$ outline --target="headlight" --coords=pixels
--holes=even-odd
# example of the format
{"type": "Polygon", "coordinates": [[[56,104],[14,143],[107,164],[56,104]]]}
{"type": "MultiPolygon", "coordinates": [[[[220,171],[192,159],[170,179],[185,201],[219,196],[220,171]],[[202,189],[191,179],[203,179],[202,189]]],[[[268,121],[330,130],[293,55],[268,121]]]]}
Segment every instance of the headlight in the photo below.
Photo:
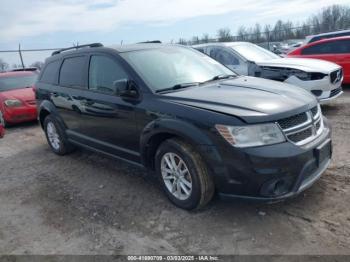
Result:
{"type": "Polygon", "coordinates": [[[293,74],[294,75],[298,78],[302,80],[306,81],[311,79],[311,75],[306,72],[300,71],[298,71],[293,74]]]}
{"type": "Polygon", "coordinates": [[[8,107],[18,107],[22,105],[22,102],[20,100],[14,99],[7,99],[9,100],[5,100],[4,104],[8,107]]]}
{"type": "Polygon", "coordinates": [[[280,129],[276,124],[271,123],[269,124],[250,125],[244,126],[233,126],[217,125],[215,126],[217,130],[225,140],[235,147],[252,147],[256,146],[269,145],[279,143],[286,141],[285,137],[280,129]]]}

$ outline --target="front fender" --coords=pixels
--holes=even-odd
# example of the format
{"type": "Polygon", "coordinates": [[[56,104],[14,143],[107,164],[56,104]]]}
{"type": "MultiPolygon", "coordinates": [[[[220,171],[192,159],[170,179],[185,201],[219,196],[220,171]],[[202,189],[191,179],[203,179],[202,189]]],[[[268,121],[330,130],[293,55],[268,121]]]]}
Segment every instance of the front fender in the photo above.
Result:
{"type": "Polygon", "coordinates": [[[173,136],[181,138],[195,147],[206,162],[214,179],[214,183],[216,184],[218,179],[226,176],[226,170],[222,165],[223,162],[220,154],[217,148],[208,135],[197,127],[185,121],[174,119],[157,119],[146,126],[141,134],[140,143],[142,161],[143,165],[154,170],[153,162],[157,147],[162,142],[166,139],[173,136]],[[158,140],[157,139],[156,148],[152,142],[154,137],[159,137],[162,139],[158,140]]]}
{"type": "Polygon", "coordinates": [[[173,119],[157,119],[148,124],[143,130],[141,134],[140,143],[142,148],[147,145],[149,139],[155,135],[162,133],[172,134],[172,135],[181,137],[190,142],[196,145],[211,145],[213,144],[209,137],[205,133],[195,126],[187,122],[181,120],[173,119]]]}
{"type": "Polygon", "coordinates": [[[155,153],[157,146],[166,139],[170,137],[178,137],[183,139],[193,145],[201,154],[205,158],[209,156],[215,161],[220,161],[219,156],[216,151],[216,148],[208,135],[197,127],[187,122],[181,120],[175,119],[157,119],[148,124],[143,130],[141,134],[140,141],[140,152],[142,157],[142,161],[145,166],[151,166],[152,158],[155,153]],[[208,154],[208,147],[212,152],[215,151],[214,154],[208,154]],[[156,139],[156,147],[154,147],[154,142],[156,139]]]}

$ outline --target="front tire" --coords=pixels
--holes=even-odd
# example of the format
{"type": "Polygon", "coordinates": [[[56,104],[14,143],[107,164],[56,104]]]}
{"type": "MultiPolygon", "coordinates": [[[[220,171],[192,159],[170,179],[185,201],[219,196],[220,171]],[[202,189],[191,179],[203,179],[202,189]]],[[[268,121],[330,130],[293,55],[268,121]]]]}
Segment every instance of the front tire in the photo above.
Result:
{"type": "Polygon", "coordinates": [[[214,185],[208,169],[202,158],[196,150],[190,145],[179,139],[169,139],[162,143],[157,151],[155,159],[156,171],[161,181],[162,186],[167,196],[173,204],[181,208],[189,210],[203,207],[212,199],[214,192],[214,185]]]}
{"type": "Polygon", "coordinates": [[[63,129],[59,123],[53,116],[49,115],[45,118],[44,123],[44,129],[47,140],[53,152],[59,155],[64,155],[69,153],[73,151],[74,147],[68,140],[63,129]]]}

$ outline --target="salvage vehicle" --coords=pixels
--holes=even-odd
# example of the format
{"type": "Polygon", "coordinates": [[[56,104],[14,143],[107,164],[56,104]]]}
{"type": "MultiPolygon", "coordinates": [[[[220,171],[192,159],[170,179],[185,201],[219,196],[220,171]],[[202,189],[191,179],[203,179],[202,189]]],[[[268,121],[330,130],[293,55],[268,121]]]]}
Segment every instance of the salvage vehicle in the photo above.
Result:
{"type": "Polygon", "coordinates": [[[136,44],[108,48],[96,43],[56,51],[47,60],[36,84],[36,94],[40,122],[52,151],[59,155],[69,154],[77,145],[148,169],[158,176],[167,197],[176,205],[185,209],[203,208],[212,198],[215,191],[224,198],[242,198],[267,201],[278,201],[297,195],[317,181],[330,163],[332,151],[330,128],[314,96],[302,89],[287,84],[255,77],[239,76],[213,59],[189,47],[159,44],[136,44]],[[84,102],[84,110],[79,111],[56,104],[53,96],[79,97],[84,102]],[[106,113],[87,110],[96,103],[112,109],[106,113]]]}
{"type": "Polygon", "coordinates": [[[36,81],[38,74],[36,69],[25,69],[21,70],[17,69],[14,71],[0,73],[0,110],[3,116],[5,126],[19,123],[23,122],[32,121],[37,119],[37,110],[34,90],[33,90],[35,81],[36,81]]]}
{"type": "Polygon", "coordinates": [[[248,42],[231,42],[227,43],[211,43],[192,46],[196,49],[208,55],[239,74],[265,78],[292,84],[301,87],[315,95],[321,103],[325,103],[336,98],[342,94],[342,68],[338,65],[330,62],[318,60],[295,58],[283,58],[263,48],[248,42]],[[340,75],[340,77],[334,78],[333,75],[340,75]]]}
{"type": "Polygon", "coordinates": [[[343,79],[343,83],[350,84],[350,36],[345,36],[343,37],[339,37],[320,40],[300,47],[288,53],[288,57],[294,58],[292,57],[308,58],[319,59],[329,61],[337,64],[343,68],[343,74],[339,72],[336,74],[334,73],[330,76],[334,79],[343,79]]]}

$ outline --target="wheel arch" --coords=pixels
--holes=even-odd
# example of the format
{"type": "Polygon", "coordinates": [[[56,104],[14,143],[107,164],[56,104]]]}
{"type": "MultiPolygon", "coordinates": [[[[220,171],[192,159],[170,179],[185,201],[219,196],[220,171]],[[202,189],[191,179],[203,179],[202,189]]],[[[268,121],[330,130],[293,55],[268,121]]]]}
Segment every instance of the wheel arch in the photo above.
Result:
{"type": "Polygon", "coordinates": [[[182,140],[190,144],[195,147],[199,145],[212,145],[210,138],[202,131],[200,129],[193,125],[184,121],[171,119],[165,120],[157,120],[152,122],[145,127],[141,135],[140,141],[141,155],[142,164],[149,169],[154,170],[155,168],[154,158],[157,150],[161,143],[168,139],[173,138],[177,138],[182,140]]]}
{"type": "Polygon", "coordinates": [[[57,112],[57,110],[55,106],[50,102],[45,100],[40,104],[39,109],[38,117],[42,128],[44,128],[44,122],[45,118],[49,115],[54,115],[55,117],[63,127],[65,127],[64,123],[62,119],[57,112]]]}

